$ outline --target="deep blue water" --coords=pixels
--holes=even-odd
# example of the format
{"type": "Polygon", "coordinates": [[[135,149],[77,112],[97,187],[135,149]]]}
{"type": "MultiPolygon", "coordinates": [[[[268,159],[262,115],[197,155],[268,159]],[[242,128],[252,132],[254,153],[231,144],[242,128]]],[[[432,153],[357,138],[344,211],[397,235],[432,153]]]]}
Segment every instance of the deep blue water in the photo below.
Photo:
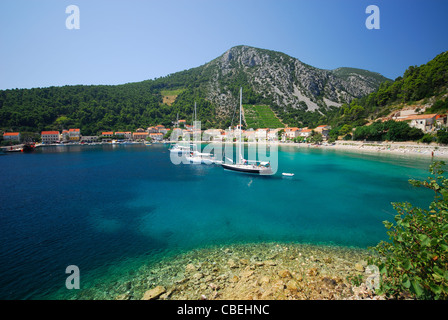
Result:
{"type": "Polygon", "coordinates": [[[29,154],[9,154],[0,158],[0,299],[41,299],[65,287],[65,267],[75,264],[81,269],[82,279],[94,278],[108,266],[135,262],[142,257],[155,259],[172,252],[212,245],[235,243],[274,241],[287,241],[361,247],[365,248],[387,238],[382,220],[393,221],[394,211],[390,202],[409,201],[415,205],[426,206],[431,200],[432,194],[424,190],[414,188],[407,183],[410,178],[423,179],[427,177],[430,160],[402,158],[395,156],[361,155],[315,149],[302,149],[286,146],[279,148],[279,171],[272,177],[253,176],[225,171],[219,166],[195,165],[173,165],[166,145],[132,145],[112,146],[96,146],[46,147],[29,154]],[[296,176],[286,178],[281,176],[281,172],[293,172],[296,176]]]}

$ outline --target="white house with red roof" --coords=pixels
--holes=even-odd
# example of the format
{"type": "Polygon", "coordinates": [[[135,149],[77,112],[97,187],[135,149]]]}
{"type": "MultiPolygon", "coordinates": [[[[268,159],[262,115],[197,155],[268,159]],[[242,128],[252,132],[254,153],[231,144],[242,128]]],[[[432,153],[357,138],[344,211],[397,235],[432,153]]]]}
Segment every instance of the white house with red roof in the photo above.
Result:
{"type": "Polygon", "coordinates": [[[42,131],[41,134],[42,143],[46,144],[57,143],[60,141],[60,135],[59,131],[42,131]]]}
{"type": "Polygon", "coordinates": [[[3,135],[3,140],[8,141],[20,141],[21,136],[19,132],[5,132],[3,135]]]}

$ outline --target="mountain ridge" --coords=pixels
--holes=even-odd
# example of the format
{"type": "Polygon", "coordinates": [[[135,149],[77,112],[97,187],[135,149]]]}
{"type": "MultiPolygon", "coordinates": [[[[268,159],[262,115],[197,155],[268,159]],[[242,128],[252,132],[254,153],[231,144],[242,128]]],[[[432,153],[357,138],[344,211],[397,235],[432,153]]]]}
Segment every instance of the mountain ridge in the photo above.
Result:
{"type": "Polygon", "coordinates": [[[243,87],[243,103],[269,105],[275,113],[288,123],[296,123],[311,115],[307,111],[317,111],[311,114],[314,118],[355,99],[361,97],[378,89],[382,79],[377,74],[366,70],[351,68],[338,68],[339,71],[319,69],[281,52],[241,45],[231,48],[216,58],[200,66],[178,72],[154,79],[117,85],[85,85],[24,89],[0,90],[0,128],[7,130],[50,130],[71,127],[80,127],[84,134],[92,135],[102,130],[133,130],[137,128],[158,124],[169,125],[178,117],[190,119],[194,103],[198,103],[198,118],[206,128],[215,127],[225,127],[229,124],[235,106],[239,104],[239,88],[243,87]],[[162,90],[179,90],[179,94],[168,104],[164,103],[162,90]]]}
{"type": "MultiPolygon", "coordinates": [[[[351,68],[338,68],[334,70],[320,69],[302,62],[298,59],[281,52],[241,45],[233,47],[218,57],[202,66],[204,68],[214,69],[214,81],[228,82],[239,77],[245,78],[254,93],[282,107],[289,105],[294,108],[306,106],[306,110],[314,110],[331,106],[338,106],[349,102],[355,98],[359,98],[378,89],[381,82],[390,80],[381,75],[367,70],[351,68]],[[342,74],[341,70],[350,70],[351,72],[342,74]]],[[[210,101],[220,107],[227,102],[230,106],[235,104],[235,95],[230,95],[231,90],[222,85],[219,89],[212,80],[208,88],[210,101]]]]}

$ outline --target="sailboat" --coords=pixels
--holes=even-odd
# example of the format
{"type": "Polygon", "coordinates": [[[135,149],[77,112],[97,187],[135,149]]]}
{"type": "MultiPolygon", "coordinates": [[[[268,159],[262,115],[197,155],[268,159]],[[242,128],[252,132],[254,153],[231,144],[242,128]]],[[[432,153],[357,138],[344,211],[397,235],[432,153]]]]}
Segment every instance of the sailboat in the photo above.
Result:
{"type": "MultiPolygon", "coordinates": [[[[191,150],[186,154],[186,158],[190,163],[199,164],[221,164],[222,162],[213,157],[211,153],[204,153],[197,150],[197,146],[194,141],[195,136],[193,132],[193,141],[190,145],[191,150]]],[[[196,103],[195,101],[194,114],[194,122],[196,122],[196,103]]],[[[196,126],[194,125],[192,130],[196,129],[196,126]]]]}
{"type": "Polygon", "coordinates": [[[269,162],[264,162],[244,159],[242,152],[242,88],[240,88],[240,121],[239,130],[240,128],[239,137],[239,152],[237,162],[233,164],[233,160],[226,157],[231,163],[221,163],[222,167],[226,170],[252,174],[269,175],[273,174],[271,167],[269,162]]]}
{"type": "MultiPolygon", "coordinates": [[[[188,142],[183,143],[181,142],[177,143],[176,143],[169,148],[169,150],[171,153],[175,153],[184,155],[185,154],[189,154],[192,150],[192,145],[190,144],[186,145],[187,143],[188,142]]],[[[177,112],[177,117],[176,124],[178,127],[179,121],[179,116],[177,112]]]]}

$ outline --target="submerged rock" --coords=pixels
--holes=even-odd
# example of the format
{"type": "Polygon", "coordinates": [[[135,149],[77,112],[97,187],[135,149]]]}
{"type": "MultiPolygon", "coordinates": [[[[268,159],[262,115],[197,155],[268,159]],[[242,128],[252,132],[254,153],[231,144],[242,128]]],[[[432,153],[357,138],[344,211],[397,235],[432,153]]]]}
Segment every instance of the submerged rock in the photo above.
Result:
{"type": "Polygon", "coordinates": [[[161,295],[166,292],[166,289],[162,286],[158,286],[154,288],[153,289],[146,291],[142,299],[140,300],[151,300],[156,299],[161,295]]]}

